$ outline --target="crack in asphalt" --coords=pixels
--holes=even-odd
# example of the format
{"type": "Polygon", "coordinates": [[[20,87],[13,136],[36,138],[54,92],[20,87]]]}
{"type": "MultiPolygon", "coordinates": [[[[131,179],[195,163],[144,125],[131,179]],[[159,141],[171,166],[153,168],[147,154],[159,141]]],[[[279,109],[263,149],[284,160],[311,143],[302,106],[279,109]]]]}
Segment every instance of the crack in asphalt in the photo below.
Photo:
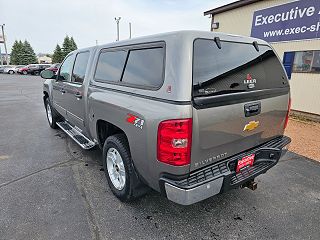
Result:
{"type": "MultiPolygon", "coordinates": [[[[71,169],[72,169],[75,182],[77,188],[84,201],[84,206],[86,209],[87,213],[87,217],[90,231],[91,231],[91,235],[93,240],[99,240],[101,239],[100,234],[100,230],[98,226],[96,218],[93,212],[93,208],[91,206],[85,190],[85,186],[82,183],[79,170],[78,165],[74,165],[71,169]]],[[[74,159],[76,160],[80,157],[74,155],[74,151],[70,148],[72,148],[70,141],[71,139],[62,131],[65,135],[64,139],[66,144],[66,152],[74,159]]]]}
{"type": "MultiPolygon", "coordinates": [[[[76,186],[78,190],[84,201],[84,206],[87,211],[87,216],[90,230],[91,230],[92,239],[97,240],[103,239],[100,236],[100,231],[96,219],[94,215],[93,210],[87,197],[87,195],[81,180],[78,165],[86,161],[79,159],[83,157],[75,155],[72,149],[69,137],[65,136],[64,138],[60,138],[65,141],[66,151],[69,158],[68,160],[59,162],[50,166],[41,169],[22,176],[2,184],[0,184],[0,189],[11,184],[32,176],[36,175],[40,173],[54,168],[61,167],[71,167],[75,181],[76,186]]],[[[98,164],[93,163],[94,166],[98,164]]]]}
{"type": "Polygon", "coordinates": [[[84,201],[84,207],[85,207],[87,211],[87,215],[88,221],[90,227],[92,238],[94,240],[98,240],[102,239],[100,236],[100,231],[96,218],[94,214],[93,208],[91,207],[89,199],[88,200],[87,195],[84,187],[81,180],[78,166],[77,166],[72,167],[72,168],[74,175],[75,182],[79,192],[82,197],[84,201]]]}
{"type": "MultiPolygon", "coordinates": [[[[64,162],[59,162],[55,164],[39,170],[25,175],[17,178],[15,179],[2,184],[0,184],[0,188],[4,187],[8,185],[16,182],[29,177],[35,175],[44,171],[52,169],[58,167],[60,167],[68,163],[76,161],[72,159],[71,160],[63,161],[64,162]]],[[[65,167],[74,165],[76,164],[71,164],[73,165],[67,165],[63,167],[65,167]]],[[[79,163],[80,162],[76,163],[79,164],[79,163]]]]}
{"type": "Polygon", "coordinates": [[[68,167],[79,164],[84,162],[83,160],[79,160],[79,157],[74,155],[71,150],[70,148],[70,144],[68,136],[63,139],[65,140],[66,148],[66,152],[68,153],[69,157],[69,159],[65,161],[62,161],[52,165],[38,170],[22,176],[7,182],[0,184],[0,188],[1,188],[16,182],[32,176],[42,172],[45,171],[58,167],[68,167]],[[73,164],[66,165],[69,163],[73,163],[71,162],[76,162],[73,164]]]}

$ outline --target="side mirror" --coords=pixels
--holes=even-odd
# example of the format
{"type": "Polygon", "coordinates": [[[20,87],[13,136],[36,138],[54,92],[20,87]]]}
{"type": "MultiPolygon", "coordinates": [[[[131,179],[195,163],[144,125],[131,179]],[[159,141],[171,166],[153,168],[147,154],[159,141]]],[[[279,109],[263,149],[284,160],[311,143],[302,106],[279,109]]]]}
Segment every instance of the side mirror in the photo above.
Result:
{"type": "Polygon", "coordinates": [[[45,79],[55,79],[56,77],[54,72],[50,70],[43,70],[42,72],[41,70],[40,76],[45,79]]]}

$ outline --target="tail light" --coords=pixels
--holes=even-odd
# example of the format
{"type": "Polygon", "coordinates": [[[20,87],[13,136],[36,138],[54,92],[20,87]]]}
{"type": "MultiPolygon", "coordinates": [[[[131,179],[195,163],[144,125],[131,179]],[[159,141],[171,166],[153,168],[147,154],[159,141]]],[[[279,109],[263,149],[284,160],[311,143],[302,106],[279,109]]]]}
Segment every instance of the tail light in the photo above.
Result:
{"type": "Polygon", "coordinates": [[[288,107],[288,108],[285,121],[284,126],[284,130],[286,128],[288,123],[290,110],[291,108],[291,98],[289,98],[288,107]]]}
{"type": "Polygon", "coordinates": [[[161,162],[176,166],[180,166],[190,164],[191,153],[192,133],[192,119],[179,119],[175,120],[170,120],[162,121],[159,125],[158,129],[157,146],[157,159],[161,162]]]}

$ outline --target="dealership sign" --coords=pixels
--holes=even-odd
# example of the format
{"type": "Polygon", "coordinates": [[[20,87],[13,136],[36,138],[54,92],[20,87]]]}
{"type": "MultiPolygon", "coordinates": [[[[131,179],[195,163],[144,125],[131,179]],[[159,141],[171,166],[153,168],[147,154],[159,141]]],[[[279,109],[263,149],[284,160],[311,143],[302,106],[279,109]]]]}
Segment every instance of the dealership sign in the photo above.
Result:
{"type": "Polygon", "coordinates": [[[260,10],[254,12],[251,31],[251,36],[265,40],[269,42],[289,41],[293,40],[310,39],[320,38],[320,0],[302,0],[300,1],[295,1],[290,3],[269,8],[260,10]]]}

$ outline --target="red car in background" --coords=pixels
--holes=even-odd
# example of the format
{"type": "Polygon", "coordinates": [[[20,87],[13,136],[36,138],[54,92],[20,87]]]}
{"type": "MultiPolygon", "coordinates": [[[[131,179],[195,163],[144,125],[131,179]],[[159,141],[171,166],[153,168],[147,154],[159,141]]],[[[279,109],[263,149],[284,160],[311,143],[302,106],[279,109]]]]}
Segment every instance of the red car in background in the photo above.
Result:
{"type": "Polygon", "coordinates": [[[20,74],[27,75],[28,74],[29,66],[28,64],[27,66],[25,66],[21,68],[19,68],[17,72],[20,74]]]}
{"type": "Polygon", "coordinates": [[[61,64],[59,63],[57,63],[50,66],[51,67],[46,68],[46,70],[50,70],[54,72],[56,75],[56,73],[58,70],[61,64]]]}

